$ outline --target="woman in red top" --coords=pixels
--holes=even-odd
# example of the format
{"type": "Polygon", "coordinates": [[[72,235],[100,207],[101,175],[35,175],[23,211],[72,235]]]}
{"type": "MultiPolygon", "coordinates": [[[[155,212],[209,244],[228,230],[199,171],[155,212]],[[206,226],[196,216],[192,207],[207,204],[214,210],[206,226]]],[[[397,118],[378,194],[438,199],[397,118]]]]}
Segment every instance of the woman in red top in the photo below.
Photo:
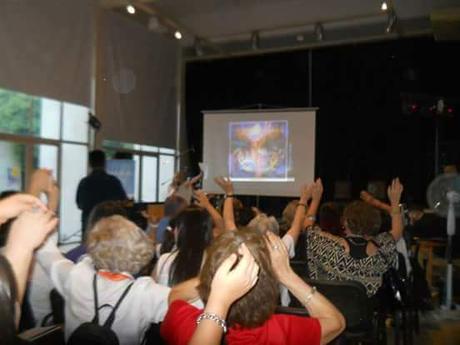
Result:
{"type": "Polygon", "coordinates": [[[238,231],[225,233],[218,238],[209,249],[207,258],[201,273],[198,289],[200,297],[207,304],[204,310],[197,309],[181,299],[191,297],[180,293],[170,292],[170,307],[161,328],[161,334],[168,344],[177,345],[219,344],[228,322],[229,329],[226,335],[226,340],[229,345],[282,344],[324,344],[335,338],[345,327],[344,317],[327,299],[297,276],[290,267],[287,250],[280,238],[272,234],[264,236],[252,230],[245,229],[238,231]],[[305,306],[312,317],[302,317],[290,315],[274,314],[278,299],[278,283],[284,284],[305,306]]]}

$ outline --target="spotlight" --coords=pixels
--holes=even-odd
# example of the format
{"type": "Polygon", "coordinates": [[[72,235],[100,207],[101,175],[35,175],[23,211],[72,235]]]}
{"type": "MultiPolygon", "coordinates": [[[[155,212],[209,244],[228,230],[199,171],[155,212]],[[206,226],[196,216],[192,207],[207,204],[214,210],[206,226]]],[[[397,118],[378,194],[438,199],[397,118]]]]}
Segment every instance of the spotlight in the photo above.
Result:
{"type": "Polygon", "coordinates": [[[258,50],[260,46],[260,39],[258,31],[254,31],[251,36],[251,46],[253,50],[258,50]]]}
{"type": "Polygon", "coordinates": [[[315,36],[317,40],[318,41],[320,42],[324,40],[324,28],[322,24],[321,23],[317,23],[315,26],[314,31],[315,36]]]}
{"type": "Polygon", "coordinates": [[[381,5],[381,9],[382,11],[386,11],[388,10],[388,6],[386,1],[382,1],[381,5]]]}
{"type": "Polygon", "coordinates": [[[388,34],[393,32],[397,23],[397,17],[394,11],[389,11],[388,14],[387,24],[385,30],[386,33],[388,34]]]}
{"type": "Polygon", "coordinates": [[[178,40],[182,39],[182,35],[180,31],[176,30],[174,34],[174,37],[178,40]]]}
{"type": "Polygon", "coordinates": [[[130,4],[126,6],[126,11],[130,14],[132,15],[136,13],[136,8],[132,5],[130,4]]]}

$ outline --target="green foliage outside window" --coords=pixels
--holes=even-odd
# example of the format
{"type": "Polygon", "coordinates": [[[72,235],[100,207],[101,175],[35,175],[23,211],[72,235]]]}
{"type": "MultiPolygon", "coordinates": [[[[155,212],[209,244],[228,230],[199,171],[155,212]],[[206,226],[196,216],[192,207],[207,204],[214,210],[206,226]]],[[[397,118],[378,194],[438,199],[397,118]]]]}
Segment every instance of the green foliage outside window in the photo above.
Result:
{"type": "Polygon", "coordinates": [[[40,133],[40,110],[41,102],[40,98],[8,90],[0,89],[0,132],[4,132],[12,134],[27,135],[31,135],[38,136],[40,133]]]}

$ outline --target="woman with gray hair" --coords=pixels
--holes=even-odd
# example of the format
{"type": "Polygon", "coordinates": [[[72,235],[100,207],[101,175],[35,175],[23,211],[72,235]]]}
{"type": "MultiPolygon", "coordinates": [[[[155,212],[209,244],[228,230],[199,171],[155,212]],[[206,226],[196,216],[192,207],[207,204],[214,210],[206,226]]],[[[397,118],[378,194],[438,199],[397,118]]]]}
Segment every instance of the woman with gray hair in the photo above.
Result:
{"type": "Polygon", "coordinates": [[[95,292],[97,292],[97,300],[99,319],[101,324],[106,321],[114,306],[131,284],[129,291],[117,309],[112,328],[119,340],[120,345],[137,344],[141,342],[144,334],[150,324],[162,321],[167,310],[167,300],[170,288],[158,285],[149,277],[133,278],[151,259],[154,252],[154,245],[144,232],[133,223],[122,216],[115,215],[101,220],[90,230],[87,239],[88,255],[84,256],[77,264],[65,258],[58,249],[53,239],[49,239],[45,245],[37,252],[37,258],[50,277],[54,285],[65,301],[65,332],[66,341],[79,326],[92,320],[95,316],[95,292]]]}

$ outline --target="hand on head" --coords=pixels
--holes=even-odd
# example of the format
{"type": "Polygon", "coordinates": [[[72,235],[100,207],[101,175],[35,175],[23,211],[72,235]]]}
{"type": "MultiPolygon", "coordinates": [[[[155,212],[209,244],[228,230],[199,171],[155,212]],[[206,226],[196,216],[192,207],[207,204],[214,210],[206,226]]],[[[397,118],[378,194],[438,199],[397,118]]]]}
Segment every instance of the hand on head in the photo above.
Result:
{"type": "Polygon", "coordinates": [[[224,192],[226,194],[233,194],[233,184],[230,178],[219,176],[221,177],[216,177],[214,180],[216,184],[218,184],[224,192]]]}
{"type": "Polygon", "coordinates": [[[47,209],[45,205],[36,197],[32,195],[26,194],[15,194],[0,201],[0,223],[12,218],[16,217],[23,212],[31,209],[36,208],[46,211],[47,209]]]}
{"type": "Polygon", "coordinates": [[[391,205],[392,206],[398,206],[401,198],[401,195],[403,191],[403,186],[400,182],[399,178],[394,178],[388,188],[387,192],[391,205]]]}
{"type": "Polygon", "coordinates": [[[266,232],[266,240],[270,255],[272,267],[279,281],[282,282],[285,277],[291,272],[291,269],[289,261],[289,255],[286,247],[283,241],[276,235],[270,232],[266,232]]]}
{"type": "Polygon", "coordinates": [[[233,254],[225,259],[217,270],[213,278],[211,285],[211,294],[212,294],[223,303],[229,306],[234,302],[251,290],[253,286],[257,283],[258,277],[259,267],[246,245],[243,243],[239,248],[240,261],[233,267],[237,261],[239,255],[233,254]]]}

